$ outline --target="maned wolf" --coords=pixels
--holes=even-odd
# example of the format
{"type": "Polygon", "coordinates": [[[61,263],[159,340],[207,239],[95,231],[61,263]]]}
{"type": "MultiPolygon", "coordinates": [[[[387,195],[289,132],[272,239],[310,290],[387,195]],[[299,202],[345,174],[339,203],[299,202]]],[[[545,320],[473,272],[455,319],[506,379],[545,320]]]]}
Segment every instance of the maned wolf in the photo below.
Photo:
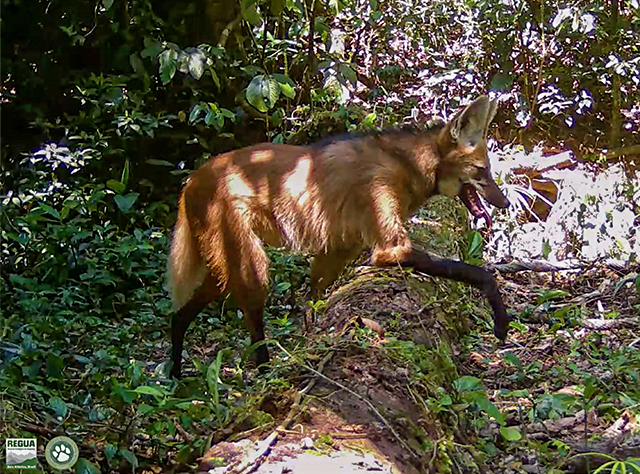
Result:
{"type": "MultiPolygon", "coordinates": [[[[253,343],[264,340],[263,311],[268,289],[268,260],[263,245],[282,246],[311,253],[315,256],[311,271],[311,296],[316,299],[339,275],[343,269],[365,246],[372,248],[371,263],[376,266],[400,265],[427,274],[469,283],[484,292],[494,312],[494,334],[502,340],[506,337],[509,320],[493,275],[482,268],[429,255],[412,248],[405,221],[433,195],[459,196],[474,216],[489,218],[477,194],[493,205],[504,209],[509,203],[492,178],[486,144],[487,129],[496,112],[497,103],[482,95],[447,123],[424,132],[389,131],[368,136],[328,139],[314,146],[304,147],[266,143],[229,152],[210,159],[192,174],[182,191],[169,259],[169,286],[176,311],[172,320],[172,376],[179,377],[185,331],[198,313],[214,300],[233,293],[242,312],[253,343]]],[[[259,365],[269,360],[267,346],[263,344],[255,350],[259,365]]]]}

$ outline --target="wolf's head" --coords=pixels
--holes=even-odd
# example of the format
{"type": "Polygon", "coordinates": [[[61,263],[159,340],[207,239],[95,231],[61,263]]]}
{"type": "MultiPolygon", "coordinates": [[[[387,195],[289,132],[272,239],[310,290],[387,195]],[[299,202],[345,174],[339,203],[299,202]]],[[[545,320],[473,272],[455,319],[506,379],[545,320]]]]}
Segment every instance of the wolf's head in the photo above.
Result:
{"type": "Polygon", "coordinates": [[[488,213],[478,196],[478,194],[491,204],[500,208],[509,207],[509,201],[499,189],[492,176],[487,151],[486,138],[488,127],[496,113],[497,103],[482,95],[456,115],[441,131],[438,141],[441,158],[437,171],[437,193],[453,197],[458,195],[474,216],[478,218],[484,217],[489,226],[491,221],[488,213]]]}

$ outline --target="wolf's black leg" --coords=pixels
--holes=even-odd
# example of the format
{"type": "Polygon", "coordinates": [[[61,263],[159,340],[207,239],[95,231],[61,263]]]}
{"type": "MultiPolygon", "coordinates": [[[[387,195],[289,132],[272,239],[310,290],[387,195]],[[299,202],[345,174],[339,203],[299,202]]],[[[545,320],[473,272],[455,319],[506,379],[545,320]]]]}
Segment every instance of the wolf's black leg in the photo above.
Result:
{"type": "Polygon", "coordinates": [[[494,312],[494,333],[497,338],[504,341],[507,335],[510,318],[506,311],[494,276],[488,271],[480,267],[453,260],[439,258],[413,249],[399,264],[404,267],[411,267],[419,272],[434,276],[442,277],[470,284],[484,292],[494,312]]]}

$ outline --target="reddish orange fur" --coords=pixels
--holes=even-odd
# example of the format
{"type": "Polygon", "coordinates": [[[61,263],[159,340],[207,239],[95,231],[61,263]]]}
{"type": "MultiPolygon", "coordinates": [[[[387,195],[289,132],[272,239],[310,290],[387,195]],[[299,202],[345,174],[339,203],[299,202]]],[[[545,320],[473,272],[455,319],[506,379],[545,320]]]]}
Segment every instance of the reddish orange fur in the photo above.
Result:
{"type": "Polygon", "coordinates": [[[468,181],[477,166],[488,166],[484,134],[495,109],[485,107],[467,117],[483,129],[482,139],[472,146],[459,143],[453,135],[470,132],[454,121],[444,127],[420,133],[394,132],[348,140],[339,140],[324,146],[304,147],[270,144],[262,144],[226,153],[210,159],[191,175],[182,192],[169,262],[169,283],[175,308],[182,308],[196,300],[212,299],[233,292],[244,313],[254,342],[260,339],[256,327],[262,325],[261,314],[268,287],[268,261],[262,243],[313,253],[315,257],[311,273],[312,293],[315,298],[338,277],[344,266],[365,247],[373,247],[372,264],[383,266],[406,259],[412,250],[404,222],[431,196],[438,193],[456,195],[461,182],[468,181]]]}

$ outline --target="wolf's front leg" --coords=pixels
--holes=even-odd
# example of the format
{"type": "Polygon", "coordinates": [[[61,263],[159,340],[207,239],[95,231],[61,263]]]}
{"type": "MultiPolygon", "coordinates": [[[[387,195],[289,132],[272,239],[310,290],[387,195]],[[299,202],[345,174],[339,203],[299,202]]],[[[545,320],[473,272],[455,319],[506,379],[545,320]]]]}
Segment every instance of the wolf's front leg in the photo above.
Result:
{"type": "Polygon", "coordinates": [[[504,341],[507,335],[510,318],[506,311],[494,276],[488,271],[480,267],[457,261],[435,257],[407,246],[388,248],[384,249],[380,248],[374,249],[372,256],[372,263],[377,266],[389,266],[397,263],[403,267],[411,267],[421,273],[450,279],[467,283],[479,288],[486,296],[494,312],[494,333],[498,339],[504,341]]]}

